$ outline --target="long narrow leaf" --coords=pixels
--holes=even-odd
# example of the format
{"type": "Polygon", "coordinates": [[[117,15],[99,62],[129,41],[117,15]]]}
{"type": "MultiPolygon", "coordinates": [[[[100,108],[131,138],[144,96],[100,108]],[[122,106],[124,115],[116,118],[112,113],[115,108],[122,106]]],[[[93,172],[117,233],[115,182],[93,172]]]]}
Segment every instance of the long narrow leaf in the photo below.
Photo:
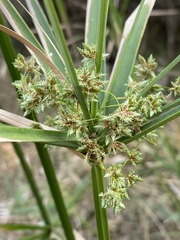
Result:
{"type": "Polygon", "coordinates": [[[19,41],[25,45],[33,51],[46,65],[47,66],[56,74],[59,79],[64,79],[64,77],[60,71],[53,63],[44,53],[43,51],[42,51],[29,41],[20,35],[8,28],[4,26],[0,25],[0,30],[6,33],[19,41]]]}
{"type": "Polygon", "coordinates": [[[164,106],[163,106],[162,110],[163,108],[163,112],[164,112],[173,108],[179,105],[180,105],[180,98],[176,99],[173,101],[169,103],[164,106]]]}
{"type": "Polygon", "coordinates": [[[107,21],[107,17],[109,4],[109,0],[100,0],[100,5],[97,22],[98,22],[98,27],[97,32],[98,30],[97,38],[96,55],[96,63],[97,73],[99,73],[101,72],[102,64],[102,58],[105,42],[105,34],[107,21]]]}
{"type": "Polygon", "coordinates": [[[44,169],[51,193],[53,197],[57,212],[60,220],[62,224],[63,229],[67,240],[75,240],[75,239],[72,227],[68,215],[63,197],[61,191],[55,172],[53,165],[48,153],[47,149],[46,147],[45,149],[43,144],[38,144],[36,143],[38,153],[40,157],[41,163],[44,169]]]}
{"type": "Polygon", "coordinates": [[[47,236],[43,233],[39,233],[41,234],[32,234],[28,236],[27,237],[27,233],[24,238],[24,236],[18,240],[41,240],[39,239],[43,240],[41,239],[47,239],[47,236]]]}
{"type": "Polygon", "coordinates": [[[33,128],[31,127],[36,126],[38,125],[40,129],[41,128],[45,130],[56,130],[56,129],[40,123],[39,122],[30,120],[26,118],[20,116],[16,114],[14,114],[10,112],[0,109],[0,121],[7,124],[18,127],[25,128],[33,128]]]}
{"type": "Polygon", "coordinates": [[[25,36],[29,41],[42,51],[43,51],[43,49],[39,42],[37,40],[32,32],[27,25],[23,19],[17,11],[11,2],[7,0],[1,0],[0,3],[0,8],[1,10],[4,14],[6,18],[9,22],[10,24],[17,33],[19,33],[19,35],[25,36]]]}
{"type": "Polygon", "coordinates": [[[46,225],[51,225],[50,219],[47,211],[45,206],[43,202],[43,199],[41,195],[35,180],[33,176],[33,174],[29,165],[27,162],[27,161],[19,144],[15,143],[13,143],[13,146],[16,153],[20,161],[22,167],[24,171],[26,177],[31,188],[31,190],[35,198],[41,214],[44,221],[46,225]]]}
{"type": "MultiPolygon", "coordinates": [[[[2,12],[5,16],[7,20],[8,20],[10,24],[17,33],[19,36],[23,36],[37,48],[42,52],[44,52],[44,51],[41,45],[32,32],[23,19],[17,11],[14,6],[10,1],[6,0],[1,0],[0,3],[0,8],[2,12]]],[[[35,55],[34,56],[39,63],[41,63],[43,69],[46,70],[47,66],[42,62],[41,61],[34,53],[31,48],[27,48],[31,55],[35,55]]],[[[28,46],[26,45],[25,45],[26,47],[28,46]]]]}
{"type": "Polygon", "coordinates": [[[92,0],[88,0],[87,3],[86,23],[85,28],[85,43],[90,44],[95,44],[97,43],[97,39],[98,29],[97,21],[100,5],[100,1],[92,0]]]}
{"type": "Polygon", "coordinates": [[[20,128],[9,126],[2,124],[0,124],[0,142],[41,142],[43,143],[56,145],[64,147],[76,149],[78,145],[76,138],[73,136],[67,136],[67,132],[54,131],[38,129],[24,128],[20,128]]]}
{"type": "Polygon", "coordinates": [[[105,41],[105,34],[107,19],[108,8],[109,4],[109,0],[103,0],[99,1],[93,0],[88,0],[87,5],[86,23],[85,28],[85,43],[90,44],[95,44],[97,48],[96,60],[97,64],[97,72],[101,72],[102,57],[105,41]]]}
{"type": "Polygon", "coordinates": [[[34,0],[29,1],[27,0],[26,1],[26,3],[30,12],[27,13],[32,15],[30,15],[33,21],[36,28],[36,30],[43,46],[46,51],[47,55],[51,58],[53,62],[60,70],[64,75],[65,73],[65,68],[63,60],[61,55],[60,54],[60,49],[52,32],[51,28],[43,11],[38,1],[34,0]]]}
{"type": "MultiPolygon", "coordinates": [[[[109,0],[107,0],[103,1],[103,0],[99,1],[93,0],[89,0],[87,3],[86,26],[85,24],[85,43],[91,45],[93,44],[96,45],[96,72],[104,74],[104,76],[100,78],[105,80],[106,70],[106,63],[105,59],[102,58],[103,52],[104,51],[105,53],[105,37],[107,18],[108,8],[109,4],[109,0]]],[[[96,102],[92,102],[91,105],[91,114],[93,118],[94,116],[95,118],[98,105],[98,103],[96,102]]],[[[102,103],[104,95],[104,91],[99,94],[99,100],[100,104],[102,103]]]]}
{"type": "MultiPolygon", "coordinates": [[[[152,9],[155,2],[155,0],[146,0],[142,1],[138,8],[130,18],[125,26],[124,32],[123,33],[122,42],[119,49],[110,79],[106,94],[103,102],[102,107],[105,107],[107,104],[110,105],[114,104],[114,100],[112,101],[110,96],[108,92],[110,92],[117,98],[122,97],[126,89],[126,85],[134,64],[139,47],[145,28],[152,9]]],[[[106,112],[108,114],[112,112],[114,108],[107,107],[106,112]]]]}
{"type": "MultiPolygon", "coordinates": [[[[45,130],[49,130],[56,131],[56,129],[40,123],[37,120],[35,115],[32,116],[35,117],[35,121],[30,120],[23,117],[17,115],[4,110],[0,109],[0,121],[7,124],[18,127],[25,128],[32,128],[34,126],[45,130]]],[[[82,154],[72,149],[68,149],[72,152],[81,158],[83,158],[82,154]]],[[[1,139],[2,141],[3,141],[3,139],[1,139]]],[[[4,138],[4,142],[5,140],[4,138]]]]}

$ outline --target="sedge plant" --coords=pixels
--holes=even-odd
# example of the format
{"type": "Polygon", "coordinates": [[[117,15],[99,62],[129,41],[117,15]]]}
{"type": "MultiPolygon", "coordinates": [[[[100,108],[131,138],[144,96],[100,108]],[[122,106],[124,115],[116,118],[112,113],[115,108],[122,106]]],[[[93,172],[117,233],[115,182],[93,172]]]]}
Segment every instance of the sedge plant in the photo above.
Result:
{"type": "MultiPolygon", "coordinates": [[[[176,78],[169,88],[163,86],[158,83],[167,73],[179,63],[180,55],[175,58],[166,68],[157,74],[157,63],[151,54],[148,59],[138,55],[139,64],[135,64],[142,37],[155,0],[143,0],[132,14],[126,21],[113,70],[109,75],[106,71],[106,27],[109,5],[109,0],[88,0],[86,18],[84,43],[77,50],[82,57],[82,62],[79,67],[75,67],[61,27],[55,5],[59,1],[44,0],[43,2],[49,22],[42,8],[37,0],[26,1],[28,10],[18,1],[19,5],[24,8],[32,19],[40,40],[38,40],[9,0],[0,0],[0,9],[14,30],[7,28],[4,24],[0,25],[2,40],[2,46],[8,48],[11,44],[4,40],[8,35],[17,39],[27,47],[32,57],[28,60],[20,53],[12,62],[12,52],[3,52],[6,60],[13,69],[11,73],[19,98],[20,107],[24,112],[24,117],[30,116],[31,120],[0,110],[0,119],[4,124],[0,124],[0,140],[14,142],[35,142],[47,179],[62,227],[68,240],[75,239],[73,231],[51,160],[44,145],[55,145],[61,147],[66,147],[82,158],[86,164],[91,165],[92,185],[97,225],[98,239],[110,240],[106,209],[112,207],[117,215],[125,206],[125,201],[129,199],[128,189],[143,180],[136,172],[136,165],[142,161],[142,155],[138,148],[139,143],[144,140],[155,142],[156,136],[155,130],[172,120],[180,116],[180,76],[176,78]],[[36,115],[49,108],[56,108],[56,117],[47,116],[44,124],[39,123],[36,115]],[[106,164],[106,158],[118,153],[122,153],[127,157],[124,162],[111,165],[106,164]],[[128,144],[136,139],[136,147],[130,148],[128,144]],[[108,180],[107,187],[103,186],[106,178],[108,180]],[[164,94],[165,87],[168,94],[164,94]]],[[[48,228],[47,234],[50,234],[51,224],[44,207],[40,205],[42,214],[45,213],[46,221],[44,221],[48,228]]]]}

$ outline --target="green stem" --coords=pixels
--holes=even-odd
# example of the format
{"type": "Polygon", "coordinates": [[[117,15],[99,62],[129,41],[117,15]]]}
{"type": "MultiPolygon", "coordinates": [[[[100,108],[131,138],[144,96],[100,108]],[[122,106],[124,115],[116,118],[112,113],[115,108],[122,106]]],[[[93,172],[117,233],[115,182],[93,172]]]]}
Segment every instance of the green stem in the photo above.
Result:
{"type": "Polygon", "coordinates": [[[42,166],[43,166],[48,183],[53,197],[58,215],[63,227],[66,237],[67,240],[75,240],[72,227],[70,222],[66,208],[61,191],[58,183],[52,163],[47,150],[44,146],[43,144],[36,143],[36,148],[38,152],[42,166]]]}
{"type": "MultiPolygon", "coordinates": [[[[42,196],[41,196],[37,185],[33,177],[33,175],[29,165],[28,164],[25,158],[21,148],[19,144],[17,143],[13,143],[13,146],[17,155],[18,156],[27,179],[33,193],[35,197],[40,211],[43,219],[44,221],[47,225],[51,225],[51,223],[46,209],[43,203],[43,201],[42,196]]],[[[48,229],[48,234],[49,236],[50,232],[48,229]]]]}
{"type": "Polygon", "coordinates": [[[93,193],[94,199],[95,209],[96,215],[96,219],[98,234],[98,239],[101,240],[108,240],[110,239],[109,234],[107,216],[106,209],[105,209],[101,207],[101,203],[99,195],[102,192],[104,192],[104,181],[103,177],[102,170],[99,166],[95,165],[97,166],[92,166],[91,172],[92,176],[93,193]]]}

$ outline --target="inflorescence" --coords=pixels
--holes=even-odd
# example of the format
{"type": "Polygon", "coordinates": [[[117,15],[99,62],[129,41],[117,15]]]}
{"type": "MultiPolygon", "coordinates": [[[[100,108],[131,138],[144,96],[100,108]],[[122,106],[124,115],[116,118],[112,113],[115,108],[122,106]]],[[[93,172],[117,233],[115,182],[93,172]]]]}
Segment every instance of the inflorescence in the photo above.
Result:
{"type": "MultiPolygon", "coordinates": [[[[14,64],[17,69],[21,72],[21,79],[12,84],[17,88],[20,98],[20,107],[24,110],[26,115],[33,111],[37,113],[43,112],[47,108],[57,108],[57,114],[54,118],[47,116],[46,124],[53,126],[59,130],[66,131],[68,135],[74,134],[80,146],[77,150],[81,152],[84,156],[85,161],[92,165],[95,164],[100,166],[109,180],[107,191],[104,193],[100,193],[103,208],[109,207],[113,207],[116,214],[124,207],[124,200],[129,199],[128,192],[129,187],[142,180],[135,172],[135,170],[131,170],[129,173],[125,173],[124,168],[128,163],[134,169],[138,163],[142,161],[142,156],[138,149],[138,147],[131,149],[120,140],[124,137],[130,137],[141,131],[141,126],[147,123],[148,119],[161,112],[163,107],[172,93],[176,96],[180,94],[180,78],[178,78],[171,84],[169,96],[163,93],[164,89],[161,85],[155,84],[148,92],[145,96],[141,96],[141,92],[151,81],[155,77],[155,73],[157,66],[155,59],[151,55],[147,61],[141,56],[139,56],[139,64],[135,66],[132,76],[129,79],[124,97],[118,105],[115,111],[108,115],[105,115],[103,110],[99,107],[95,117],[93,117],[93,122],[94,128],[92,132],[89,127],[89,122],[85,119],[77,98],[68,73],[66,73],[66,80],[59,81],[54,73],[50,71],[43,71],[33,57],[28,62],[23,56],[19,54],[14,64]],[[118,153],[124,153],[127,157],[123,164],[116,164],[106,167],[104,161],[106,157],[118,153]]],[[[106,85],[107,81],[103,81],[105,75],[97,73],[95,60],[96,56],[96,47],[93,45],[88,45],[84,44],[82,49],[78,49],[83,58],[82,65],[76,69],[76,73],[89,110],[90,110],[93,102],[99,104],[98,97],[106,85]]],[[[153,133],[147,135],[146,139],[152,140],[155,135],[154,131],[153,133]]]]}

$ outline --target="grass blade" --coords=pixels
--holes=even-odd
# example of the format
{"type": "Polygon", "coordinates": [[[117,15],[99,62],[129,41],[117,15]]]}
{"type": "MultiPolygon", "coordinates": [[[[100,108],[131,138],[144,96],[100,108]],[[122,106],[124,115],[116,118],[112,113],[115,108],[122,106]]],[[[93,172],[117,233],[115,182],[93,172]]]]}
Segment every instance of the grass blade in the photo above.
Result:
{"type": "MultiPolygon", "coordinates": [[[[32,126],[39,126],[39,128],[46,130],[56,130],[56,129],[43,124],[36,122],[38,121],[33,121],[28,119],[15,114],[9,112],[4,110],[0,109],[0,121],[7,124],[18,127],[27,128],[32,128],[32,126]]],[[[37,116],[33,115],[32,119],[37,118],[35,117],[37,116]]]]}
{"type": "Polygon", "coordinates": [[[109,0],[101,0],[100,2],[100,6],[98,14],[98,18],[97,20],[98,26],[97,30],[98,32],[97,36],[96,57],[96,69],[97,73],[99,73],[101,72],[102,64],[102,57],[105,44],[105,33],[107,21],[107,17],[109,4],[109,0]]]}
{"type": "Polygon", "coordinates": [[[177,106],[180,105],[180,98],[176,99],[173,101],[169,103],[162,107],[163,111],[164,112],[177,106]]]}
{"type": "MultiPolygon", "coordinates": [[[[26,8],[27,13],[31,16],[31,17],[33,21],[36,28],[36,30],[43,46],[45,50],[47,55],[51,58],[53,62],[62,73],[65,74],[65,68],[63,60],[61,55],[60,54],[60,49],[53,34],[51,30],[51,28],[43,11],[38,1],[32,0],[33,1],[28,1],[26,0],[26,3],[28,7],[29,11],[28,12],[26,8]]],[[[22,3],[20,4],[24,7],[22,4],[22,3]]]]}
{"type": "Polygon", "coordinates": [[[67,132],[54,131],[38,129],[26,128],[20,128],[9,126],[2,124],[0,124],[0,142],[39,142],[49,144],[51,144],[74,149],[78,148],[78,144],[76,138],[73,136],[67,136],[67,132]]]}
{"type": "MultiPolygon", "coordinates": [[[[105,53],[105,35],[107,19],[108,10],[109,4],[109,0],[103,0],[99,1],[93,0],[89,0],[87,4],[86,24],[85,29],[85,43],[90,45],[92,44],[96,45],[96,73],[101,73],[105,75],[106,71],[106,63],[105,59],[102,58],[103,50],[105,53]]],[[[98,102],[92,102],[91,105],[91,113],[92,117],[95,117],[98,106],[98,102]]],[[[99,101],[101,104],[104,96],[104,92],[99,93],[99,101]]],[[[101,77],[102,79],[106,77],[101,77]]]]}
{"type": "MultiPolygon", "coordinates": [[[[60,74],[60,70],[56,67],[46,55],[43,48],[27,25],[14,7],[11,2],[6,0],[2,0],[1,2],[0,0],[0,7],[5,16],[10,23],[13,28],[15,29],[16,33],[9,29],[9,33],[8,30],[4,28],[3,30],[1,25],[1,30],[5,31],[10,35],[15,38],[26,46],[32,55],[34,55],[38,62],[40,62],[44,69],[48,68],[47,67],[47,62],[52,71],[53,71],[61,78],[59,79],[64,79],[64,78],[63,74],[58,75],[60,74]]],[[[59,56],[59,63],[63,61],[62,60],[59,56]]],[[[64,68],[62,68],[63,70],[64,72],[64,68]]],[[[57,60],[56,63],[57,65],[57,60]]]]}
{"type": "Polygon", "coordinates": [[[85,28],[85,43],[90,44],[96,44],[97,40],[98,31],[98,27],[97,20],[99,12],[100,5],[100,1],[92,0],[88,0],[87,3],[86,23],[85,28]]]}
{"type": "Polygon", "coordinates": [[[105,41],[105,34],[107,21],[107,17],[109,4],[109,0],[102,0],[98,1],[94,0],[89,0],[87,4],[86,27],[85,25],[85,43],[90,44],[95,44],[96,46],[96,63],[97,73],[101,73],[102,59],[102,54],[104,49],[105,41]]]}
{"type": "Polygon", "coordinates": [[[42,51],[33,44],[28,40],[15,32],[8,28],[4,26],[0,25],[0,30],[6,33],[19,41],[32,50],[45,64],[47,66],[56,74],[59,79],[64,79],[64,77],[60,71],[52,62],[44,53],[43,51],[42,51]]]}
{"type": "MultiPolygon", "coordinates": [[[[104,100],[102,106],[104,108],[108,101],[108,105],[113,105],[114,101],[110,100],[110,96],[108,92],[110,92],[117,98],[122,97],[126,89],[126,86],[128,79],[131,74],[132,70],[135,60],[139,47],[149,16],[153,6],[156,0],[146,0],[141,2],[139,6],[127,21],[124,28],[123,35],[119,49],[113,69],[110,80],[104,100]]],[[[106,112],[108,114],[112,112],[114,108],[107,107],[106,112]]]]}
{"type": "Polygon", "coordinates": [[[0,3],[0,7],[6,18],[9,22],[12,27],[21,35],[24,36],[32,43],[38,48],[42,51],[43,51],[43,49],[39,42],[37,40],[32,32],[27,25],[23,19],[19,14],[11,2],[6,0],[1,0],[0,3]]]}
{"type": "Polygon", "coordinates": [[[46,148],[45,149],[43,144],[36,144],[36,148],[40,157],[41,163],[44,169],[51,193],[53,197],[58,215],[60,220],[62,224],[63,229],[67,240],[75,240],[72,227],[70,222],[63,198],[58,181],[55,174],[54,168],[48,153],[47,149],[46,148]]]}
{"type": "Polygon", "coordinates": [[[13,146],[16,153],[19,159],[24,172],[30,186],[37,203],[38,206],[43,219],[46,224],[47,225],[51,225],[49,215],[48,217],[48,213],[43,203],[43,200],[35,180],[33,176],[33,174],[26,160],[22,150],[19,144],[15,143],[13,143],[13,146]]]}
{"type": "MultiPolygon", "coordinates": [[[[0,8],[8,21],[9,21],[10,24],[17,33],[18,35],[23,36],[37,48],[41,51],[43,52],[44,51],[41,45],[37,40],[32,32],[27,25],[23,19],[17,11],[11,2],[6,0],[2,0],[1,2],[0,0],[0,8]]],[[[34,53],[29,49],[28,49],[31,53],[32,54],[34,53]]]]}

